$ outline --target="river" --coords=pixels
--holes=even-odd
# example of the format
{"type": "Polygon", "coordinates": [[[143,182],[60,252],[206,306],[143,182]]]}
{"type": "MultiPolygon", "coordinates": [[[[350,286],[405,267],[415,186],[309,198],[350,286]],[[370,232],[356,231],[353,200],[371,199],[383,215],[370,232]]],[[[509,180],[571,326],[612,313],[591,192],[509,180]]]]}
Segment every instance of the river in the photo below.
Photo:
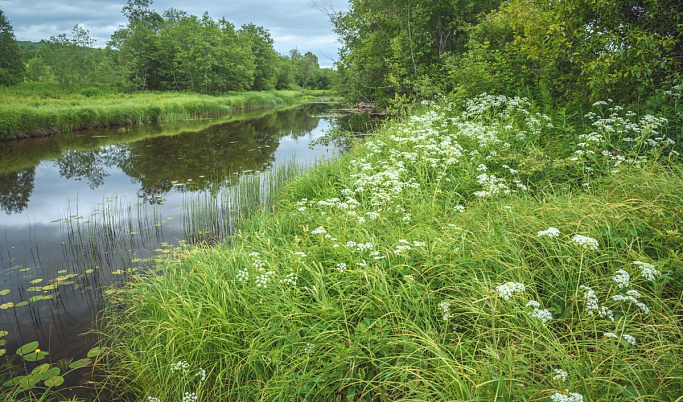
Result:
{"type": "MultiPolygon", "coordinates": [[[[91,329],[106,301],[108,292],[120,287],[134,270],[146,269],[181,245],[201,242],[211,244],[229,236],[237,216],[255,205],[262,204],[281,179],[301,167],[334,155],[334,150],[320,145],[310,146],[335,120],[329,105],[315,103],[279,110],[259,110],[200,120],[163,124],[112,128],[0,143],[0,336],[0,384],[17,375],[27,374],[33,366],[27,366],[15,352],[21,346],[37,340],[42,350],[49,353],[43,361],[66,367],[68,362],[83,358],[97,340],[95,335],[83,335],[91,329]]],[[[80,375],[72,375],[65,385],[74,385],[88,381],[90,370],[80,375]]]]}

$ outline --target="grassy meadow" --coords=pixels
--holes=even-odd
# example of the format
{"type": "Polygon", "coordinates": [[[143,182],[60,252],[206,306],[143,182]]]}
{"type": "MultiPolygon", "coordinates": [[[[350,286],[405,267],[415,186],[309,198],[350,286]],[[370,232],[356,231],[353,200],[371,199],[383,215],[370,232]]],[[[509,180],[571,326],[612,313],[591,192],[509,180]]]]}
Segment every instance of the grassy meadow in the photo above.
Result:
{"type": "Polygon", "coordinates": [[[24,83],[11,87],[0,87],[0,140],[52,134],[83,129],[145,123],[159,121],[175,121],[195,118],[203,116],[227,113],[232,109],[280,105],[304,99],[304,93],[297,91],[243,92],[218,96],[204,95],[193,93],[159,92],[125,93],[105,93],[95,88],[86,89],[77,93],[66,91],[55,85],[40,83],[24,83]]]}
{"type": "Polygon", "coordinates": [[[472,400],[583,401],[676,401],[683,395],[683,253],[683,170],[672,140],[661,133],[671,129],[664,118],[638,116],[608,102],[597,102],[589,114],[569,120],[561,113],[541,114],[525,99],[483,95],[467,101],[443,100],[424,104],[411,117],[390,123],[337,160],[320,164],[290,182],[276,203],[248,217],[228,243],[211,247],[190,247],[159,265],[156,273],[138,275],[129,288],[113,298],[105,331],[110,378],[141,401],[279,400],[410,401],[472,400]]]}

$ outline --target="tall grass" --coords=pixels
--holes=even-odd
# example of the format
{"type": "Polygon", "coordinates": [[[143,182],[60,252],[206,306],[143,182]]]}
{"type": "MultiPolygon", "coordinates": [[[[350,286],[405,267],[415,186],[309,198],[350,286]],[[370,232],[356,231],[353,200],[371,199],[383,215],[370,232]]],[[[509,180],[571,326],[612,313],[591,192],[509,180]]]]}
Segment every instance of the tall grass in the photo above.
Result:
{"type": "Polygon", "coordinates": [[[524,99],[484,96],[462,103],[444,101],[425,105],[423,112],[383,129],[371,140],[356,146],[337,162],[313,168],[290,184],[274,210],[263,208],[245,220],[228,244],[192,248],[160,265],[161,275],[140,275],[108,313],[112,321],[105,334],[110,350],[108,357],[112,378],[123,382],[140,400],[556,400],[676,400],[683,393],[682,278],[683,168],[670,142],[654,133],[662,122],[648,116],[633,116],[613,107],[605,116],[592,116],[590,126],[568,128],[539,113],[524,99]],[[577,146],[567,151],[548,140],[569,135],[577,146]]]}
{"type": "Polygon", "coordinates": [[[225,114],[234,109],[280,105],[304,99],[304,95],[296,91],[281,91],[236,93],[219,96],[213,96],[188,93],[166,93],[105,94],[94,96],[87,96],[77,93],[64,93],[55,88],[28,86],[28,90],[21,85],[15,87],[0,87],[0,140],[57,133],[83,129],[131,124],[140,124],[159,121],[174,121],[210,115],[225,114]]]}

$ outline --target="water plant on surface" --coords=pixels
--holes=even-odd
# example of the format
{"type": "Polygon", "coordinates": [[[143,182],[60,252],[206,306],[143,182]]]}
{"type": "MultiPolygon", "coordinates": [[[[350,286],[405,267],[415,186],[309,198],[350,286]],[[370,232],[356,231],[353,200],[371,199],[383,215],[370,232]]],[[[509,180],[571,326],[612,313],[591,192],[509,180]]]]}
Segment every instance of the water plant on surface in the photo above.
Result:
{"type": "Polygon", "coordinates": [[[7,373],[2,373],[6,378],[2,384],[2,390],[8,397],[7,401],[17,400],[28,397],[42,400],[49,394],[45,393],[55,389],[63,384],[67,375],[76,370],[90,366],[103,350],[100,346],[93,348],[87,352],[87,357],[71,362],[43,363],[50,353],[39,348],[39,344],[36,340],[18,347],[15,357],[22,360],[22,370],[25,374],[20,374],[11,370],[7,373]]]}
{"type": "Polygon", "coordinates": [[[664,122],[650,117],[624,116],[624,128],[599,137],[606,124],[566,129],[523,99],[484,95],[460,104],[446,99],[423,105],[423,112],[387,127],[334,163],[317,166],[291,182],[274,208],[252,213],[227,244],[192,248],[160,265],[161,275],[140,275],[110,310],[112,322],[105,335],[110,342],[111,375],[125,378],[140,399],[157,400],[334,400],[675,400],[683,393],[682,258],[677,248],[683,243],[683,170],[672,142],[653,133],[664,122]],[[173,366],[186,361],[190,378],[179,381],[173,366]],[[572,137],[573,150],[549,141],[555,136],[572,137]],[[193,371],[201,369],[207,374],[201,383],[193,371]]]}

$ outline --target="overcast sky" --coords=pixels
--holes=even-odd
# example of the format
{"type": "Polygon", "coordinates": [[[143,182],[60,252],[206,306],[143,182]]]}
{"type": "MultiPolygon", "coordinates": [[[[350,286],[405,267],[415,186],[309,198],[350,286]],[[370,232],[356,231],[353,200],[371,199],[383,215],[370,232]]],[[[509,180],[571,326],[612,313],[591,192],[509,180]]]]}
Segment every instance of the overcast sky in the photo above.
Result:
{"type": "MultiPolygon", "coordinates": [[[[314,0],[202,0],[188,1],[154,0],[151,8],[159,13],[172,7],[200,17],[206,10],[215,21],[224,17],[238,28],[243,24],[252,23],[267,28],[273,38],[276,51],[283,54],[296,47],[303,52],[310,51],[318,55],[320,66],[330,66],[337,55],[339,44],[327,16],[309,4],[314,0]]],[[[104,47],[112,34],[119,26],[125,24],[126,20],[121,11],[128,0],[0,0],[0,7],[12,25],[17,40],[26,41],[38,41],[65,33],[70,36],[73,26],[78,24],[90,31],[90,35],[97,40],[97,46],[104,47]]],[[[335,11],[345,11],[347,7],[347,0],[324,0],[332,5],[335,11]]]]}

